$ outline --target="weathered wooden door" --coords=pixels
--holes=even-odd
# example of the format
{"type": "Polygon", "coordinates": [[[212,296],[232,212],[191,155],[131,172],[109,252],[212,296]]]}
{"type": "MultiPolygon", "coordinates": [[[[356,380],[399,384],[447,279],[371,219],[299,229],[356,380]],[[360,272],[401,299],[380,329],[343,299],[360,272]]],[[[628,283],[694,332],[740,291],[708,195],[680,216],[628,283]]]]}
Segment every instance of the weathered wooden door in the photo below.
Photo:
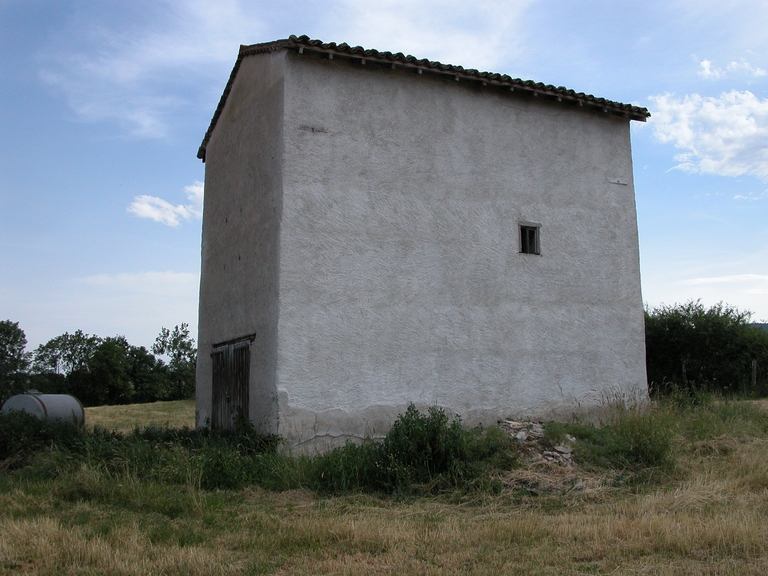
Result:
{"type": "Polygon", "coordinates": [[[234,429],[236,422],[240,419],[248,420],[249,392],[250,338],[215,346],[212,351],[212,389],[213,393],[211,427],[215,429],[234,429]]]}

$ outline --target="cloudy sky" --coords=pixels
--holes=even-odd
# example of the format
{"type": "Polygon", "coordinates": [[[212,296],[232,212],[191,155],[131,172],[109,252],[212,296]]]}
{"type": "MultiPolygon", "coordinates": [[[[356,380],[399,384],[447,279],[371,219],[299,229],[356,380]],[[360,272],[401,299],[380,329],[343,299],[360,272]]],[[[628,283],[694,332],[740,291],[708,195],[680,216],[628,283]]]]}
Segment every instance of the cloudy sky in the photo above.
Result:
{"type": "Polygon", "coordinates": [[[196,333],[203,165],[195,155],[236,57],[239,45],[274,40],[294,34],[397,52],[548,83],[650,108],[653,116],[647,124],[633,122],[632,130],[644,300],[651,305],[700,299],[707,305],[722,301],[754,312],[754,320],[768,320],[768,3],[763,0],[650,0],[646,2],[549,0],[488,0],[431,2],[427,0],[331,0],[267,2],[263,0],[0,0],[0,318],[21,322],[31,348],[63,332],[78,329],[104,336],[124,333],[133,344],[149,345],[162,327],[188,322],[196,333]]]}

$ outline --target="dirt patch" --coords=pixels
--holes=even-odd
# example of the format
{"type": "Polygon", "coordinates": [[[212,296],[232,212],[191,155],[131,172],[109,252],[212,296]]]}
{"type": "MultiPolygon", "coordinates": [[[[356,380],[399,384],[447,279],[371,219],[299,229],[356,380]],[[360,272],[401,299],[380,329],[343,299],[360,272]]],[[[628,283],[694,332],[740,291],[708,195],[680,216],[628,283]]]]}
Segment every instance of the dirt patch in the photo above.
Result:
{"type": "Polygon", "coordinates": [[[606,488],[610,483],[608,478],[587,473],[576,465],[563,466],[550,462],[542,461],[508,472],[502,481],[507,490],[533,496],[544,496],[548,495],[573,497],[579,500],[600,500],[606,492],[606,488]]]}

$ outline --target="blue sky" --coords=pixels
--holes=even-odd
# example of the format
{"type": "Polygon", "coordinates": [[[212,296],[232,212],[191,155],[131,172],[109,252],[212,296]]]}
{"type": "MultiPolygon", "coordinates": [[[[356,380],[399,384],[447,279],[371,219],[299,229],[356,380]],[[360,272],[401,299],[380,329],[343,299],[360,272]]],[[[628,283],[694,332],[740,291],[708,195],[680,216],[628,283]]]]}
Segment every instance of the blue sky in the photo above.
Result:
{"type": "Polygon", "coordinates": [[[132,344],[150,345],[161,327],[188,322],[196,333],[203,165],[195,155],[235,60],[239,45],[274,40],[293,34],[413,55],[567,87],[614,100],[647,106],[654,115],[647,124],[631,123],[644,301],[652,305],[700,299],[707,305],[722,301],[754,312],[754,320],[768,320],[768,36],[768,4],[763,0],[670,0],[649,2],[530,0],[511,1],[339,0],[334,1],[160,0],[0,0],[0,319],[19,321],[32,348],[63,332],[79,329],[103,336],[124,334],[132,344]]]}

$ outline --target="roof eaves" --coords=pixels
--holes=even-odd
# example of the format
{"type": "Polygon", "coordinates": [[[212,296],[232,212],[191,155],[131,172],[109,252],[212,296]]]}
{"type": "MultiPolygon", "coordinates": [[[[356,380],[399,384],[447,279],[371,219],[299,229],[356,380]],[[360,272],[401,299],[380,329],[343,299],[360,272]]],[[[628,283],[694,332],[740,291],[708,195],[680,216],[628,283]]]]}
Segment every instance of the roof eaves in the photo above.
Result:
{"type": "Polygon", "coordinates": [[[224,106],[243,58],[247,56],[287,49],[294,50],[300,54],[310,53],[325,54],[330,60],[336,55],[358,59],[363,63],[370,62],[396,68],[412,69],[419,74],[426,72],[452,76],[457,81],[469,81],[512,91],[527,93],[534,97],[542,97],[563,102],[570,102],[579,106],[623,117],[629,120],[646,121],[650,114],[646,108],[609,100],[569,89],[508,76],[504,74],[485,72],[442,63],[399,53],[384,52],[346,44],[324,43],[319,40],[314,40],[305,35],[298,37],[293,35],[286,39],[251,45],[241,45],[237,60],[197,155],[201,159],[205,162],[205,149],[224,106]]]}

